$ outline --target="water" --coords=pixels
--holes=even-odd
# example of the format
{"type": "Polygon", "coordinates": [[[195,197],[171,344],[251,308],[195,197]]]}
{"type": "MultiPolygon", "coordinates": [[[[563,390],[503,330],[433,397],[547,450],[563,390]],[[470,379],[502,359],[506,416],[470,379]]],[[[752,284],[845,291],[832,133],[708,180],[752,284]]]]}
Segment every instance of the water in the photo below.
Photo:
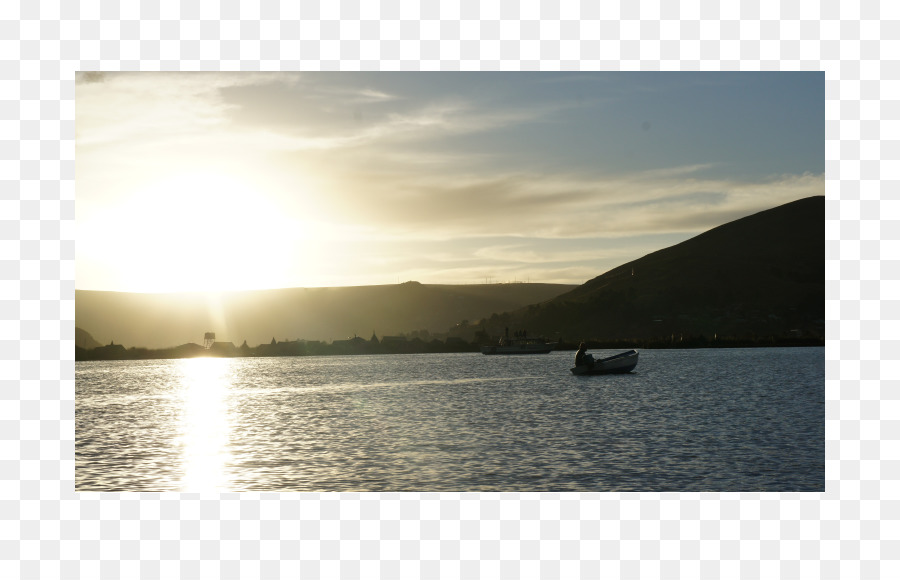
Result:
{"type": "MultiPolygon", "coordinates": [[[[122,491],[824,491],[824,348],[762,349],[643,350],[635,373],[577,378],[568,371],[574,352],[521,356],[452,354],[86,362],[76,362],[76,490],[122,491]]],[[[616,351],[593,351],[594,356],[609,356],[616,351]]]]}

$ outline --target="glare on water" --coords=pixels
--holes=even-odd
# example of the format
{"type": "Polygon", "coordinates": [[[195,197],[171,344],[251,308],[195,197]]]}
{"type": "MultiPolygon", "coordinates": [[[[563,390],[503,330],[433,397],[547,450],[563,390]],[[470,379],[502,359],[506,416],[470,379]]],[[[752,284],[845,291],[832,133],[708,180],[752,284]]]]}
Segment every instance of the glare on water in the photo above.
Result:
{"type": "Polygon", "coordinates": [[[183,491],[216,491],[228,489],[225,467],[231,458],[228,449],[230,434],[229,407],[229,388],[232,378],[231,359],[207,358],[178,360],[178,369],[180,373],[180,390],[183,412],[178,429],[177,441],[181,448],[183,473],[181,485],[183,491]]]}

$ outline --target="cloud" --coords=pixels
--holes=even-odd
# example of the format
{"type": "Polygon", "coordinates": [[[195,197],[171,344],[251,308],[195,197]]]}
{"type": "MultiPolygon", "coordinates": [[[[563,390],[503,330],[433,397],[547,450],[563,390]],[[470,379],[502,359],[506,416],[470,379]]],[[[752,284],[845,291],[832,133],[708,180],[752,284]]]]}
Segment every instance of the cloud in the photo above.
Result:
{"type": "Polygon", "coordinates": [[[489,236],[525,236],[551,238],[612,238],[651,234],[695,234],[728,221],[804,197],[824,194],[824,175],[779,176],[767,180],[749,181],[689,177],[701,170],[703,166],[616,176],[511,174],[503,175],[455,175],[452,169],[422,175],[411,170],[377,174],[363,172],[353,180],[335,185],[347,220],[374,221],[396,236],[452,239],[456,237],[489,236]]]}
{"type": "Polygon", "coordinates": [[[291,76],[264,73],[250,74],[205,73],[101,73],[100,78],[94,73],[82,73],[76,85],[76,102],[78,108],[76,118],[76,145],[85,146],[113,143],[117,145],[150,139],[170,141],[191,133],[206,133],[216,126],[225,124],[234,106],[226,103],[221,94],[223,88],[263,84],[294,82],[291,76]]]}
{"type": "Polygon", "coordinates": [[[76,85],[76,145],[79,149],[78,160],[89,160],[94,151],[128,164],[166,163],[166,157],[182,160],[193,158],[245,159],[249,156],[317,152],[351,155],[362,148],[380,148],[386,156],[399,145],[431,140],[453,135],[487,131],[528,118],[534,113],[526,110],[491,112],[458,98],[409,99],[374,88],[358,88],[329,84],[329,76],[274,73],[115,73],[107,74],[81,73],[76,85]],[[379,106],[376,112],[359,113],[361,104],[379,106]],[[269,107],[260,95],[282,95],[269,107]],[[264,87],[266,92],[246,91],[264,87]]]}
{"type": "Polygon", "coordinates": [[[106,77],[106,74],[102,72],[88,71],[84,71],[80,72],[76,72],[75,79],[76,84],[87,83],[99,83],[104,81],[106,77]]]}
{"type": "Polygon", "coordinates": [[[356,93],[358,96],[358,100],[362,102],[382,102],[396,99],[397,97],[381,91],[372,89],[362,89],[356,93]]]}
{"type": "MultiPolygon", "coordinates": [[[[730,171],[741,159],[694,154],[689,142],[693,132],[652,141],[677,127],[653,121],[651,131],[641,131],[644,110],[618,109],[630,94],[645,97],[659,92],[649,74],[636,84],[605,75],[594,87],[566,75],[436,76],[294,73],[99,73],[89,71],[76,74],[76,162],[79,220],[109,200],[133,194],[183,172],[217,173],[246,180],[249,190],[274,200],[285,214],[322,224],[318,235],[333,245],[346,240],[345,255],[362,256],[372,268],[449,278],[456,274],[520,277],[527,272],[559,276],[616,265],[677,238],[682,240],[734,219],[804,197],[824,194],[824,174],[804,173],[750,177],[730,171]],[[632,148],[637,162],[617,164],[619,151],[632,148]],[[690,154],[672,156],[669,147],[683,142],[690,154]]],[[[597,81],[596,75],[581,75],[580,79],[597,81]]],[[[756,151],[742,141],[740,151],[756,151]]]]}
{"type": "Polygon", "coordinates": [[[521,244],[491,245],[478,249],[474,254],[477,258],[494,262],[502,262],[519,265],[526,264],[542,265],[568,263],[584,263],[600,259],[611,260],[632,256],[636,252],[648,253],[660,249],[655,245],[640,242],[630,244],[628,248],[610,244],[600,244],[597,239],[578,239],[567,240],[566,248],[559,248],[551,240],[533,239],[521,244]]]}
{"type": "Polygon", "coordinates": [[[331,218],[339,217],[352,225],[378,224],[392,236],[445,238],[496,235],[520,235],[544,237],[620,237],[638,233],[691,232],[798,198],[824,193],[823,175],[780,176],[766,180],[745,181],[702,177],[715,165],[700,163],[615,174],[583,171],[530,171],[516,168],[514,152],[499,149],[473,153],[461,147],[466,141],[442,149],[434,145],[454,136],[471,135],[472,141],[501,127],[516,127],[552,116],[564,104],[544,103],[488,107],[455,95],[413,99],[368,86],[359,87],[330,84],[327,77],[311,75],[200,73],[81,73],[77,87],[77,162],[82,183],[111,190],[122,189],[127,181],[194,166],[217,165],[230,170],[254,162],[271,165],[288,191],[294,174],[302,181],[311,173],[320,188],[314,192],[331,218]],[[282,107],[268,123],[239,122],[242,110],[260,106],[247,94],[225,96],[225,90],[258,88],[298,99],[296,107],[282,107]],[[388,106],[364,122],[323,125],[315,119],[313,103],[338,109],[370,101],[388,106]],[[303,122],[277,124],[278,114],[303,122]]]}

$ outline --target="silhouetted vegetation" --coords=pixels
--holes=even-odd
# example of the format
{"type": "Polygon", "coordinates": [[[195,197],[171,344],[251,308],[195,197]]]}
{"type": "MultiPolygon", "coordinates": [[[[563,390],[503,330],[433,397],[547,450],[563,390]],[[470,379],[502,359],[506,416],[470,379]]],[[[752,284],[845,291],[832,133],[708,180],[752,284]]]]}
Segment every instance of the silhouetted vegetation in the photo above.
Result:
{"type": "MultiPolygon", "coordinates": [[[[203,357],[225,358],[240,357],[273,357],[396,354],[452,353],[479,352],[482,345],[496,343],[497,338],[480,335],[473,342],[451,337],[445,340],[434,339],[426,341],[419,338],[393,337],[374,338],[367,340],[356,337],[329,343],[300,340],[273,342],[250,347],[245,343],[236,348],[232,343],[215,343],[209,350],[193,342],[168,349],[149,349],[142,347],[127,348],[119,343],[88,349],[75,346],[75,361],[113,360],[177,359],[203,357]]],[[[702,336],[671,336],[666,337],[602,340],[594,339],[585,341],[589,349],[606,349],[625,350],[634,348],[651,349],[673,349],[824,346],[823,340],[808,337],[784,336],[706,338],[702,336]]],[[[579,342],[559,339],[554,350],[575,351],[579,342]]]]}
{"type": "Polygon", "coordinates": [[[189,343],[177,347],[162,349],[149,349],[141,347],[126,348],[122,345],[114,344],[88,349],[76,345],[75,361],[96,360],[172,359],[202,357],[264,357],[393,354],[479,352],[480,345],[451,337],[445,340],[432,339],[427,341],[417,337],[409,339],[402,336],[387,336],[380,340],[374,337],[369,340],[356,337],[349,339],[330,342],[297,340],[266,343],[251,348],[245,343],[236,348],[232,343],[215,343],[208,350],[199,344],[189,343]]]}

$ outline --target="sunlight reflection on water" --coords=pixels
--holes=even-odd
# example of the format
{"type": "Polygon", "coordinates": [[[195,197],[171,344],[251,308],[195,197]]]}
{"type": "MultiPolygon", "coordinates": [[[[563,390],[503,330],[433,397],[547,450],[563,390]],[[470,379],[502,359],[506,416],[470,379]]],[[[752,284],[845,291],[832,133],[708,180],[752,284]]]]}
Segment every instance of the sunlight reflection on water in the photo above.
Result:
{"type": "Polygon", "coordinates": [[[569,373],[571,353],[514,357],[488,357],[478,354],[88,362],[76,364],[76,486],[77,490],[188,491],[819,491],[824,489],[824,349],[736,349],[716,351],[643,351],[635,374],[578,378],[569,373]]]}
{"type": "Polygon", "coordinates": [[[180,394],[183,413],[177,429],[176,444],[181,447],[183,472],[181,487],[182,491],[221,491],[229,488],[224,466],[232,459],[228,450],[230,427],[229,390],[232,384],[233,376],[231,369],[233,359],[198,358],[178,360],[176,372],[180,371],[180,394]]]}

